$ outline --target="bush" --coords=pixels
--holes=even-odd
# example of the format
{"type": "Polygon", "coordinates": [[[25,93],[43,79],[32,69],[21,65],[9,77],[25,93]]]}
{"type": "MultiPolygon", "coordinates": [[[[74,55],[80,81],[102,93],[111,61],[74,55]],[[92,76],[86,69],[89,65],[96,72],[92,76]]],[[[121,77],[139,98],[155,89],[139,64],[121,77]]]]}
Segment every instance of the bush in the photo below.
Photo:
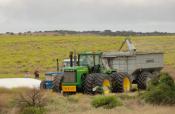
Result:
{"type": "Polygon", "coordinates": [[[23,109],[21,113],[22,114],[45,114],[45,112],[46,112],[44,108],[34,107],[27,107],[23,109]]]}
{"type": "Polygon", "coordinates": [[[111,109],[117,106],[121,106],[122,104],[122,102],[115,96],[96,96],[92,101],[91,103],[93,107],[98,108],[98,107],[102,107],[106,109],[111,109]]]}
{"type": "Polygon", "coordinates": [[[160,77],[160,83],[166,84],[171,87],[174,87],[175,85],[173,78],[167,73],[162,73],[160,77]]]}
{"type": "Polygon", "coordinates": [[[143,96],[142,96],[145,101],[152,104],[163,105],[171,105],[175,104],[175,85],[174,81],[170,76],[170,75],[166,73],[162,73],[159,77],[152,80],[149,85],[147,90],[143,96]]]}
{"type": "Polygon", "coordinates": [[[26,91],[20,94],[16,100],[15,101],[19,107],[21,111],[21,114],[44,114],[46,110],[45,111],[46,102],[47,104],[47,99],[44,92],[38,89],[33,89],[26,91]]]}
{"type": "Polygon", "coordinates": [[[21,107],[42,107],[46,106],[47,100],[46,95],[45,97],[45,93],[38,89],[34,89],[30,90],[26,92],[20,94],[19,96],[20,97],[16,99],[17,104],[21,107]]]}

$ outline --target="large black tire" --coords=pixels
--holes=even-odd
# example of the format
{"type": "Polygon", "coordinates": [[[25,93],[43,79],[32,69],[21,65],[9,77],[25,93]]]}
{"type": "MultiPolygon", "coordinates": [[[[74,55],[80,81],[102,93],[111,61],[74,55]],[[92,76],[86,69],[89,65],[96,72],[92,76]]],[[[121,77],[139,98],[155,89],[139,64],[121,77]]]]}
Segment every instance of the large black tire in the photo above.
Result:
{"type": "Polygon", "coordinates": [[[112,92],[129,92],[131,90],[132,82],[131,83],[130,75],[129,75],[126,73],[118,73],[116,72],[111,74],[112,82],[112,92]],[[127,87],[128,86],[126,89],[124,86],[124,82],[125,84],[124,80],[127,79],[128,81],[127,87]]]}
{"type": "Polygon", "coordinates": [[[109,80],[109,82],[111,82],[109,76],[105,74],[99,73],[93,73],[88,75],[87,75],[85,79],[84,86],[84,92],[87,94],[94,94],[101,93],[99,94],[103,93],[103,88],[102,90],[103,84],[103,83],[105,80],[109,80]],[[95,91],[93,90],[96,86],[97,88],[95,91]]]}
{"type": "Polygon", "coordinates": [[[63,77],[61,76],[56,76],[53,81],[53,85],[52,90],[55,92],[59,92],[60,94],[61,90],[61,82],[63,77]]]}
{"type": "Polygon", "coordinates": [[[145,71],[143,72],[139,75],[138,76],[136,82],[137,80],[138,89],[146,89],[148,85],[148,81],[152,79],[151,78],[154,76],[149,72],[145,71]]]}
{"type": "Polygon", "coordinates": [[[40,89],[46,89],[45,81],[41,81],[40,85],[40,89]]]}
{"type": "Polygon", "coordinates": [[[94,86],[95,88],[95,74],[88,74],[85,79],[84,86],[84,93],[89,94],[94,94],[94,91],[92,90],[94,86]]]}

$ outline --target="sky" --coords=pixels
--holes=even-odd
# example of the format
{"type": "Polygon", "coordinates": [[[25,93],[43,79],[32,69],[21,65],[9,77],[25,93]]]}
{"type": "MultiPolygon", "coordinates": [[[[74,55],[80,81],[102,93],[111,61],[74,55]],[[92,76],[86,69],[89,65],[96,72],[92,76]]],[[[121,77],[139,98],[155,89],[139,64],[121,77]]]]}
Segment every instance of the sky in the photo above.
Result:
{"type": "Polygon", "coordinates": [[[79,31],[90,30],[105,30],[109,29],[113,31],[131,30],[139,32],[150,32],[154,31],[169,32],[175,32],[175,0],[0,0],[0,33],[7,32],[23,32],[28,31],[61,30],[59,29],[68,30],[75,30],[79,31]]]}

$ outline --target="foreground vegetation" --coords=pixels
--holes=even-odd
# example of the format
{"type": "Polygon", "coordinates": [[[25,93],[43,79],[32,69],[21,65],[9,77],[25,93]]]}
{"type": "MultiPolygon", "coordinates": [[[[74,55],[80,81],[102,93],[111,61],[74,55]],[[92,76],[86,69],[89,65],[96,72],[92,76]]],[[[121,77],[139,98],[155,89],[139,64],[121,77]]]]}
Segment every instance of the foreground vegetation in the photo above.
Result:
{"type": "Polygon", "coordinates": [[[121,106],[122,104],[122,103],[117,97],[113,95],[114,96],[104,96],[98,95],[100,96],[96,96],[93,100],[91,104],[92,104],[92,106],[96,107],[94,108],[102,107],[106,109],[111,109],[117,106],[121,106]]]}
{"type": "MultiPolygon", "coordinates": [[[[61,62],[64,58],[68,58],[69,51],[75,49],[79,52],[82,51],[117,51],[121,43],[125,37],[100,36],[85,35],[85,36],[81,35],[81,36],[77,35],[67,36],[29,36],[31,35],[25,36],[8,36],[0,35],[0,77],[22,77],[24,76],[24,72],[30,72],[32,76],[34,71],[34,70],[38,68],[41,73],[44,73],[46,71],[55,71],[56,69],[56,61],[57,57],[61,62]]],[[[175,46],[174,44],[175,40],[175,36],[142,36],[138,37],[132,37],[132,40],[136,46],[138,51],[150,52],[154,52],[161,51],[165,53],[165,64],[175,66],[175,60],[174,62],[175,54],[175,46]]]]}
{"type": "Polygon", "coordinates": [[[143,95],[144,100],[149,103],[159,105],[175,105],[175,85],[174,81],[168,73],[162,73],[160,76],[155,78],[156,79],[151,80],[147,90],[143,95]]]}
{"type": "Polygon", "coordinates": [[[138,114],[144,112],[144,114],[163,114],[168,113],[172,114],[175,110],[174,105],[175,107],[175,83],[173,79],[167,73],[163,73],[158,77],[149,82],[148,90],[144,91],[139,91],[128,93],[116,93],[118,94],[113,93],[106,95],[98,95],[92,96],[78,93],[78,94],[68,96],[64,96],[61,94],[55,93],[49,90],[45,91],[37,89],[19,88],[9,90],[9,89],[0,88],[0,114],[69,114],[67,113],[76,114],[107,114],[105,113],[116,114],[117,111],[120,114],[127,114],[129,113],[134,114],[138,114]]]}
{"type": "Polygon", "coordinates": [[[47,100],[46,106],[44,103],[44,108],[42,108],[30,106],[26,108],[21,109],[21,105],[17,101],[19,97],[19,93],[28,93],[29,89],[25,88],[20,89],[22,88],[12,90],[8,90],[0,88],[0,114],[32,114],[30,113],[37,114],[44,114],[42,113],[49,114],[69,114],[67,113],[76,114],[116,114],[116,112],[119,114],[129,114],[127,113],[135,114],[139,114],[144,112],[146,114],[163,114],[167,113],[172,114],[175,110],[174,106],[165,106],[159,105],[161,106],[155,106],[148,104],[144,103],[143,101],[139,99],[138,93],[119,94],[115,94],[111,95],[114,97],[114,96],[118,99],[120,99],[120,103],[122,100],[122,105],[118,105],[112,109],[108,109],[108,110],[103,107],[95,108],[91,105],[92,101],[97,97],[95,96],[91,96],[80,94],[78,94],[67,97],[53,93],[50,91],[45,92],[44,96],[45,98],[46,96],[47,100]],[[123,96],[125,97],[120,97],[123,96]]]}

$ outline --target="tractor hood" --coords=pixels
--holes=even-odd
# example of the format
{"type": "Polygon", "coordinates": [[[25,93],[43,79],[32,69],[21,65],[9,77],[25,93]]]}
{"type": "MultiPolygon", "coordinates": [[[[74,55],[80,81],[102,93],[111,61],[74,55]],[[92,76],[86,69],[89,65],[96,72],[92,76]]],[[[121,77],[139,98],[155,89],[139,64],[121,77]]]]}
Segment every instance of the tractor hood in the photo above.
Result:
{"type": "Polygon", "coordinates": [[[74,66],[72,67],[68,66],[70,67],[66,67],[65,66],[64,71],[69,71],[82,70],[88,70],[88,67],[84,66],[74,66]]]}

